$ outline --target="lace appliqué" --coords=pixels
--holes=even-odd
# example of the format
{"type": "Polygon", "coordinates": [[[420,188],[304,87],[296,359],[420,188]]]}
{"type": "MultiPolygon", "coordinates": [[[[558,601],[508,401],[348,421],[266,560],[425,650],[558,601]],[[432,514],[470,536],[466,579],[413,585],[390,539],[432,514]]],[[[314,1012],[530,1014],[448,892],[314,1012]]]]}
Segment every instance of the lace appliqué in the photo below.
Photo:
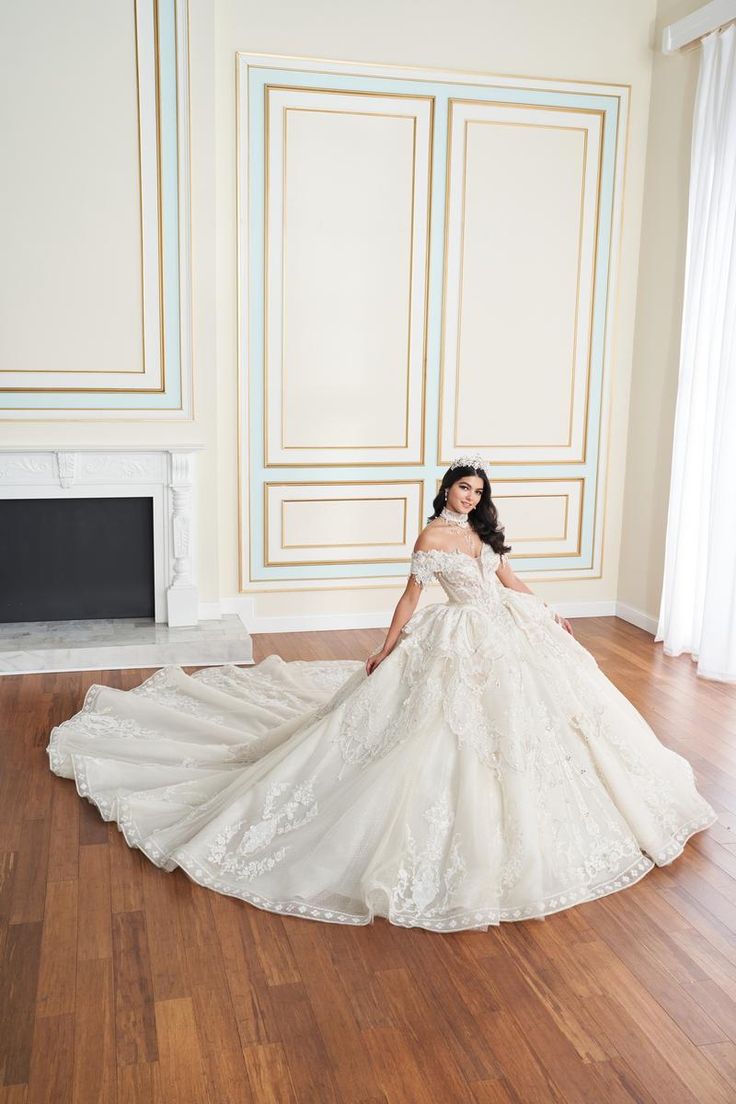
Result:
{"type": "Polygon", "coordinates": [[[63,765],[70,755],[59,749],[65,730],[73,726],[75,734],[81,734],[89,739],[110,738],[157,739],[160,734],[154,730],[144,727],[132,718],[121,718],[115,715],[109,707],[95,712],[95,705],[103,686],[95,684],[88,689],[81,711],[74,716],[62,722],[52,729],[46,750],[52,771],[58,773],[63,770],[63,765]]]}
{"type": "MultiPolygon", "coordinates": [[[[664,777],[637,748],[630,736],[619,735],[616,727],[608,718],[605,706],[596,700],[594,687],[577,687],[586,697],[586,707],[572,720],[587,744],[594,749],[597,741],[602,741],[614,748],[634,786],[637,794],[648,810],[659,831],[661,837],[666,843],[652,855],[655,861],[666,863],[673,847],[677,848],[678,833],[682,830],[680,804],[672,781],[664,777]]],[[[694,803],[698,811],[695,819],[707,823],[713,823],[716,818],[711,807],[697,792],[694,774],[689,761],[664,747],[663,752],[677,763],[681,777],[693,791],[694,803]]]]}
{"type": "Polygon", "coordinates": [[[479,569],[483,567],[490,571],[490,560],[493,556],[498,561],[498,556],[489,545],[484,543],[477,558],[461,550],[446,550],[438,549],[418,550],[412,553],[409,574],[414,575],[423,587],[429,584],[435,576],[452,575],[465,571],[472,582],[476,584],[476,596],[482,599],[482,592],[485,588],[484,582],[479,573],[479,569]]]}
{"type": "MultiPolygon", "coordinates": [[[[430,676],[419,682],[405,672],[403,681],[406,687],[406,693],[398,704],[392,700],[392,695],[383,696],[379,690],[380,682],[388,674],[379,667],[369,677],[363,672],[358,676],[356,688],[347,687],[345,693],[329,704],[329,711],[344,703],[345,707],[336,730],[330,736],[331,742],[339,747],[344,764],[362,767],[386,754],[431,716],[434,705],[441,699],[442,689],[438,678],[430,676]]],[[[337,778],[343,778],[344,767],[337,778]]]]}
{"type": "MultiPolygon", "coordinates": [[[[692,770],[685,760],[661,759],[631,725],[620,723],[617,706],[592,656],[559,626],[537,597],[507,590],[493,573],[493,551],[485,547],[480,563],[463,553],[439,553],[437,576],[450,602],[419,611],[409,622],[393,654],[368,677],[361,662],[343,661],[281,673],[275,661],[266,669],[214,668],[200,674],[203,682],[231,696],[233,718],[245,712],[241,703],[262,704],[274,717],[297,711],[300,738],[331,711],[341,711],[315,740],[329,777],[318,786],[316,773],[306,783],[281,760],[292,781],[273,781],[278,769],[256,784],[244,772],[242,792],[229,781],[241,779],[238,764],[255,760],[268,746],[268,738],[249,738],[247,721],[236,735],[244,744],[224,745],[207,735],[202,743],[181,740],[180,753],[174,713],[157,732],[125,716],[116,691],[110,693],[111,709],[98,709],[101,686],[90,688],[82,712],[54,730],[48,749],[53,770],[74,776],[79,792],[118,824],[127,841],[165,871],[180,867],[196,882],[273,912],[347,924],[367,924],[385,908],[386,888],[366,880],[349,896],[334,893],[339,908],[325,907],[324,887],[299,897],[287,876],[289,857],[300,864],[323,823],[329,831],[336,786],[327,738],[338,744],[345,768],[366,766],[407,738],[417,739],[416,758],[396,756],[397,769],[413,770],[421,760],[423,736],[448,738],[448,755],[455,756],[447,729],[489,769],[489,794],[499,790],[500,814],[488,832],[488,862],[476,852],[471,817],[467,834],[458,835],[452,793],[423,810],[410,809],[411,825],[390,879],[390,922],[438,931],[480,929],[505,921],[539,917],[616,891],[677,857],[692,834],[715,822],[715,812],[691,790],[692,770]],[[631,786],[631,799],[650,814],[655,844],[642,853],[606,782],[605,767],[614,754],[631,786]],[[136,746],[114,748],[117,737],[162,740],[165,770],[149,776],[144,764],[134,793],[125,789],[126,772],[116,773],[115,759],[136,763],[136,746]],[[249,817],[254,786],[265,798],[249,817]],[[302,837],[290,833],[318,818],[302,837]],[[153,788],[154,777],[173,784],[153,788]],[[170,804],[159,819],[160,800],[170,804]]],[[[160,700],[151,690],[168,688],[167,676],[159,675],[143,693],[160,700]]],[[[458,755],[458,768],[476,774],[480,768],[458,755]]],[[[185,677],[175,674],[170,683],[186,696],[185,677]]],[[[163,714],[153,707],[145,719],[156,728],[163,714]]],[[[226,714],[228,703],[212,695],[216,707],[226,714]]],[[[133,711],[145,716],[143,701],[133,711]]]]}
{"type": "Polygon", "coordinates": [[[217,835],[207,853],[208,861],[221,869],[223,873],[234,873],[240,878],[249,880],[271,869],[285,857],[289,848],[283,846],[261,858],[251,860],[247,857],[269,846],[277,836],[301,827],[318,815],[319,807],[313,791],[313,779],[299,784],[283,781],[272,782],[267,791],[260,819],[246,827],[246,820],[240,819],[230,824],[217,835]],[[232,846],[233,838],[242,832],[238,845],[232,846]]]}
{"type": "Polygon", "coordinates": [[[362,661],[342,660],[334,660],[321,663],[314,661],[290,661],[287,667],[299,676],[300,686],[306,686],[303,692],[293,690],[283,677],[279,677],[280,667],[286,668],[288,663],[283,662],[274,674],[261,669],[262,663],[246,669],[231,665],[203,669],[194,673],[191,677],[248,703],[268,710],[278,707],[282,713],[284,708],[299,714],[313,704],[309,698],[309,687],[320,693],[331,694],[337,691],[356,670],[363,667],[362,661]]]}
{"type": "Polygon", "coordinates": [[[311,661],[303,661],[303,668],[300,661],[292,661],[299,664],[300,670],[300,679],[307,675],[315,687],[330,694],[335,694],[355,672],[364,670],[363,660],[330,660],[322,664],[311,661]]]}
{"type": "Polygon", "coordinates": [[[566,749],[556,738],[546,750],[547,754],[537,762],[533,780],[540,835],[547,842],[556,877],[563,883],[595,886],[602,878],[615,876],[627,865],[641,858],[641,851],[634,835],[609,801],[594,773],[579,757],[566,749]]]}
{"type": "Polygon", "coordinates": [[[219,712],[210,704],[188,694],[184,690],[173,683],[171,672],[177,668],[162,668],[143,683],[129,691],[132,695],[147,697],[159,704],[170,708],[180,713],[226,727],[233,727],[233,718],[219,712]]]}
{"type": "Polygon", "coordinates": [[[426,810],[423,816],[429,827],[424,847],[420,850],[410,828],[406,828],[406,850],[399,867],[397,880],[390,894],[390,913],[399,915],[405,920],[426,920],[440,916],[452,907],[453,896],[461,885],[467,865],[461,853],[459,833],[451,834],[454,818],[447,796],[446,795],[426,810]]]}
{"type": "Polygon", "coordinates": [[[437,553],[434,551],[419,550],[412,553],[409,574],[414,576],[419,584],[423,587],[427,586],[433,580],[436,570],[440,569],[440,562],[437,553]]]}
{"type": "Polygon", "coordinates": [[[246,702],[251,706],[257,706],[268,710],[274,707],[287,707],[297,712],[304,708],[304,697],[293,692],[281,682],[265,672],[260,672],[257,666],[247,671],[228,667],[207,668],[194,673],[192,677],[205,684],[246,702]]]}

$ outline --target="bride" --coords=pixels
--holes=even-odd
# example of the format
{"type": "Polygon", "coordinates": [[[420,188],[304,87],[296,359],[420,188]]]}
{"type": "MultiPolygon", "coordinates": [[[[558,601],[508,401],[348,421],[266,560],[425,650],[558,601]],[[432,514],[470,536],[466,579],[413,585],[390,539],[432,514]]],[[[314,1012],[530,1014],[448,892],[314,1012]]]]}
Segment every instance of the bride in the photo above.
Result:
{"type": "Polygon", "coordinates": [[[512,571],[482,457],[460,457],[444,474],[431,519],[416,541],[407,582],[381,650],[367,660],[283,661],[275,654],[250,669],[227,665],[185,674],[180,667],[166,667],[129,692],[93,684],[79,713],[52,730],[47,750],[52,771],[65,778],[155,864],[167,872],[179,867],[195,882],[270,911],[327,922],[362,925],[381,915],[394,924],[436,931],[474,929],[545,915],[623,889],[680,854],[688,837],[715,822],[714,809],[698,794],[689,762],[661,744],[643,717],[603,674],[592,655],[575,640],[568,622],[556,615],[512,571]],[[449,601],[416,609],[419,594],[436,577],[449,601]]]}

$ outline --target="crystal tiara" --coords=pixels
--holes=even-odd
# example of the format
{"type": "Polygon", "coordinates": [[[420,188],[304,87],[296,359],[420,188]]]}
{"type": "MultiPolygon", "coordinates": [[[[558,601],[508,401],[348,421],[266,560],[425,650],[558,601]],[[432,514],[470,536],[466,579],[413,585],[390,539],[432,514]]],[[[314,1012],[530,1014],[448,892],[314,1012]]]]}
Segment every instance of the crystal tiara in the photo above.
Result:
{"type": "Polygon", "coordinates": [[[490,481],[490,473],[489,466],[485,459],[479,455],[466,455],[454,459],[449,466],[449,470],[466,466],[471,467],[484,472],[490,481]]]}

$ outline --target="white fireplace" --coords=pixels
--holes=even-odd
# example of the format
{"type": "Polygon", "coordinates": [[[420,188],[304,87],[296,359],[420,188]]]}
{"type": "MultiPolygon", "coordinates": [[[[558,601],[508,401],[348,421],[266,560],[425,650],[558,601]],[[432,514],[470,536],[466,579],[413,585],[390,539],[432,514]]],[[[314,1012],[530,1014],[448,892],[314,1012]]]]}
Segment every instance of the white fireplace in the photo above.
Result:
{"type": "Polygon", "coordinates": [[[153,519],[154,621],[176,626],[190,626],[198,623],[198,599],[195,546],[195,458],[200,446],[128,449],[115,447],[41,450],[0,449],[0,499],[54,498],[58,499],[148,496],[152,501],[153,519]]]}

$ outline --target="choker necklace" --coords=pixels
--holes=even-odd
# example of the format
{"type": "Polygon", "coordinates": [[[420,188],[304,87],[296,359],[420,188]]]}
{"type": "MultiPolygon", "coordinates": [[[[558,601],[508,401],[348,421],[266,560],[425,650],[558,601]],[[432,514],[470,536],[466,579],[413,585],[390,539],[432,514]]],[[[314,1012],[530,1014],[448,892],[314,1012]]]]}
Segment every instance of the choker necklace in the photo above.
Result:
{"type": "Polygon", "coordinates": [[[464,513],[454,511],[445,506],[442,510],[439,516],[443,518],[448,523],[464,528],[469,528],[470,526],[468,515],[464,513]]]}

